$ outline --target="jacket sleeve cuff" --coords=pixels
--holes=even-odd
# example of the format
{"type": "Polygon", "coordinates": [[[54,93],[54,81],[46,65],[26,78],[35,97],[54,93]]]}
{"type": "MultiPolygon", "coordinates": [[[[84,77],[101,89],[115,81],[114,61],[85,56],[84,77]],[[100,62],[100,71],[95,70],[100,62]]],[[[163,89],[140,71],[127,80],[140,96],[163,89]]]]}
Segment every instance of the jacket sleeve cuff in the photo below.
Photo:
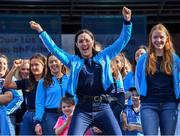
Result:
{"type": "Polygon", "coordinates": [[[123,20],[123,24],[126,25],[130,25],[131,23],[131,21],[129,21],[123,20]]]}
{"type": "Polygon", "coordinates": [[[41,31],[40,33],[39,31],[39,35],[43,32],[45,31],[41,31]]]}
{"type": "Polygon", "coordinates": [[[35,121],[34,122],[35,127],[38,123],[39,124],[41,125],[41,121],[37,120],[35,121]]]}

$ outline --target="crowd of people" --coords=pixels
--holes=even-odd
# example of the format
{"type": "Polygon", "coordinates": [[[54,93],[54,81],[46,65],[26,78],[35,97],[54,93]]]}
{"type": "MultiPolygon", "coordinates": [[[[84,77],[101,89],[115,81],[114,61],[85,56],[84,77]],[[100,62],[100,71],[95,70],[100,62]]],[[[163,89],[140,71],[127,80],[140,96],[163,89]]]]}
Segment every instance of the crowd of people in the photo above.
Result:
{"type": "Polygon", "coordinates": [[[31,28],[39,33],[39,36],[45,46],[50,52],[48,56],[38,53],[33,54],[31,58],[14,60],[12,68],[8,70],[8,58],[4,55],[0,53],[0,120],[0,134],[3,135],[169,135],[180,134],[176,130],[180,129],[180,120],[178,120],[178,107],[180,96],[180,61],[179,57],[175,52],[170,34],[164,25],[160,24],[155,25],[151,30],[147,46],[140,45],[134,54],[134,62],[130,62],[124,53],[121,52],[127,45],[131,36],[132,29],[131,14],[131,10],[124,6],[122,10],[123,20],[123,27],[119,36],[116,41],[109,45],[104,49],[98,48],[102,46],[96,41],[94,36],[88,29],[82,29],[75,34],[74,48],[75,54],[73,55],[66,52],[57,46],[41,25],[34,21],[29,22],[31,28]]]}

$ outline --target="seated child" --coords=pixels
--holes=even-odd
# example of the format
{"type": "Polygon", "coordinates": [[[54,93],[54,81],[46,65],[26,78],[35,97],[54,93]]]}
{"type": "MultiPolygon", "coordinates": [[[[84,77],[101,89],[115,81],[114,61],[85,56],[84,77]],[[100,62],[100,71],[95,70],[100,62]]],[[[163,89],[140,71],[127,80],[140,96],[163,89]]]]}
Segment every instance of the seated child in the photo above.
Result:
{"type": "Polygon", "coordinates": [[[127,106],[122,114],[122,127],[125,132],[125,135],[136,135],[141,136],[143,135],[142,130],[140,115],[140,98],[135,87],[133,87],[129,90],[131,93],[131,94],[133,105],[131,106],[127,106]]]}

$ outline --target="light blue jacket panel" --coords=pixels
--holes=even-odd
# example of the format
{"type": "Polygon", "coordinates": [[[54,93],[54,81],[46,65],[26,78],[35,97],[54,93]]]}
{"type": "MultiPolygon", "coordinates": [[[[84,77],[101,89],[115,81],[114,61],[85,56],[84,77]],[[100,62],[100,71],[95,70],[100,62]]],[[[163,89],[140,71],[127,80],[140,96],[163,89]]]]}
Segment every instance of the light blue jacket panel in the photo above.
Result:
{"type": "Polygon", "coordinates": [[[53,84],[52,84],[47,88],[45,88],[43,84],[44,80],[42,78],[38,83],[36,95],[35,108],[36,109],[35,116],[35,121],[42,121],[43,115],[45,111],[45,108],[59,108],[60,106],[60,102],[62,97],[65,96],[65,92],[67,87],[68,76],[66,75],[65,74],[62,78],[62,80],[61,85],[55,76],[51,79],[53,79],[53,84]]]}
{"type": "MultiPolygon", "coordinates": [[[[147,87],[146,72],[146,68],[147,58],[148,56],[149,55],[145,54],[144,55],[140,57],[136,66],[135,77],[135,82],[136,88],[139,94],[139,95],[146,96],[147,92],[147,87]]],[[[177,99],[180,98],[180,61],[179,57],[175,54],[173,54],[172,72],[172,73],[174,85],[174,89],[175,95],[177,99]]]]}
{"type": "Polygon", "coordinates": [[[124,86],[122,76],[120,72],[118,76],[119,78],[117,81],[116,79],[117,87],[120,91],[120,92],[124,92],[124,86]]]}
{"type": "Polygon", "coordinates": [[[6,110],[8,115],[12,114],[13,112],[20,108],[21,105],[24,99],[23,96],[22,90],[11,90],[12,94],[13,94],[13,98],[6,106],[6,110]]]}
{"type": "Polygon", "coordinates": [[[10,128],[8,123],[9,117],[6,112],[6,107],[5,106],[1,106],[0,109],[0,135],[4,136],[5,135],[10,135],[10,128]]]}
{"type": "Polygon", "coordinates": [[[132,87],[135,87],[134,74],[131,70],[130,72],[128,72],[126,76],[125,76],[123,80],[124,88],[126,92],[130,90],[129,89],[132,87]]]}
{"type": "MultiPolygon", "coordinates": [[[[12,114],[13,112],[20,108],[21,105],[24,100],[23,93],[21,89],[17,90],[15,89],[11,89],[12,95],[13,93],[13,98],[6,106],[6,110],[8,115],[12,114]]],[[[12,81],[17,81],[16,77],[14,76],[13,75],[12,81]]]]}
{"type": "MultiPolygon", "coordinates": [[[[121,52],[127,44],[131,36],[132,27],[132,23],[129,24],[131,25],[123,25],[123,28],[120,35],[116,41],[111,45],[110,45],[102,51],[93,57],[93,61],[100,64],[102,68],[102,82],[104,90],[107,90],[113,82],[113,79],[111,71],[110,64],[111,60],[121,52]]],[[[81,70],[85,60],[76,55],[72,55],[64,51],[58,47],[57,46],[52,40],[46,32],[43,32],[39,34],[42,41],[48,50],[54,55],[65,65],[69,68],[70,68],[70,77],[68,82],[67,91],[72,95],[74,95],[77,87],[77,84],[80,70],[81,70]]]]}

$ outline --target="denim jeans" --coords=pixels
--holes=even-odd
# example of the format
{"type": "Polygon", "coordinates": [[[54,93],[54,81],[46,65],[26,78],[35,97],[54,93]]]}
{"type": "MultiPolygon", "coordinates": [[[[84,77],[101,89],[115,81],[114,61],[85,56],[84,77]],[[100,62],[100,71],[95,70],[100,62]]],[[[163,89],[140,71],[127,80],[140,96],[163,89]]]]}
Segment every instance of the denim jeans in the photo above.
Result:
{"type": "Polygon", "coordinates": [[[9,124],[10,132],[11,135],[16,135],[15,131],[16,127],[16,117],[13,115],[9,115],[8,124],[9,124]]]}
{"type": "Polygon", "coordinates": [[[61,114],[55,113],[47,113],[47,111],[44,115],[42,122],[43,130],[43,134],[46,135],[55,135],[55,133],[54,129],[53,129],[56,123],[58,118],[60,115],[61,114]]]}
{"type": "Polygon", "coordinates": [[[22,127],[21,125],[20,128],[20,135],[35,135],[34,121],[33,117],[34,119],[35,112],[31,111],[26,111],[23,117],[22,127]]]}
{"type": "Polygon", "coordinates": [[[178,119],[176,129],[175,135],[180,135],[180,103],[178,106],[178,119]]]}
{"type": "Polygon", "coordinates": [[[68,134],[69,135],[82,135],[85,133],[87,129],[93,126],[95,126],[99,128],[99,129],[103,131],[103,135],[122,135],[121,132],[120,128],[116,119],[109,104],[105,103],[78,103],[76,106],[72,119],[68,134]]]}
{"type": "Polygon", "coordinates": [[[158,135],[158,127],[160,127],[161,136],[162,135],[174,135],[175,133],[176,126],[177,122],[177,103],[175,102],[169,102],[167,103],[141,103],[141,118],[142,126],[144,134],[145,135],[158,135]]]}

